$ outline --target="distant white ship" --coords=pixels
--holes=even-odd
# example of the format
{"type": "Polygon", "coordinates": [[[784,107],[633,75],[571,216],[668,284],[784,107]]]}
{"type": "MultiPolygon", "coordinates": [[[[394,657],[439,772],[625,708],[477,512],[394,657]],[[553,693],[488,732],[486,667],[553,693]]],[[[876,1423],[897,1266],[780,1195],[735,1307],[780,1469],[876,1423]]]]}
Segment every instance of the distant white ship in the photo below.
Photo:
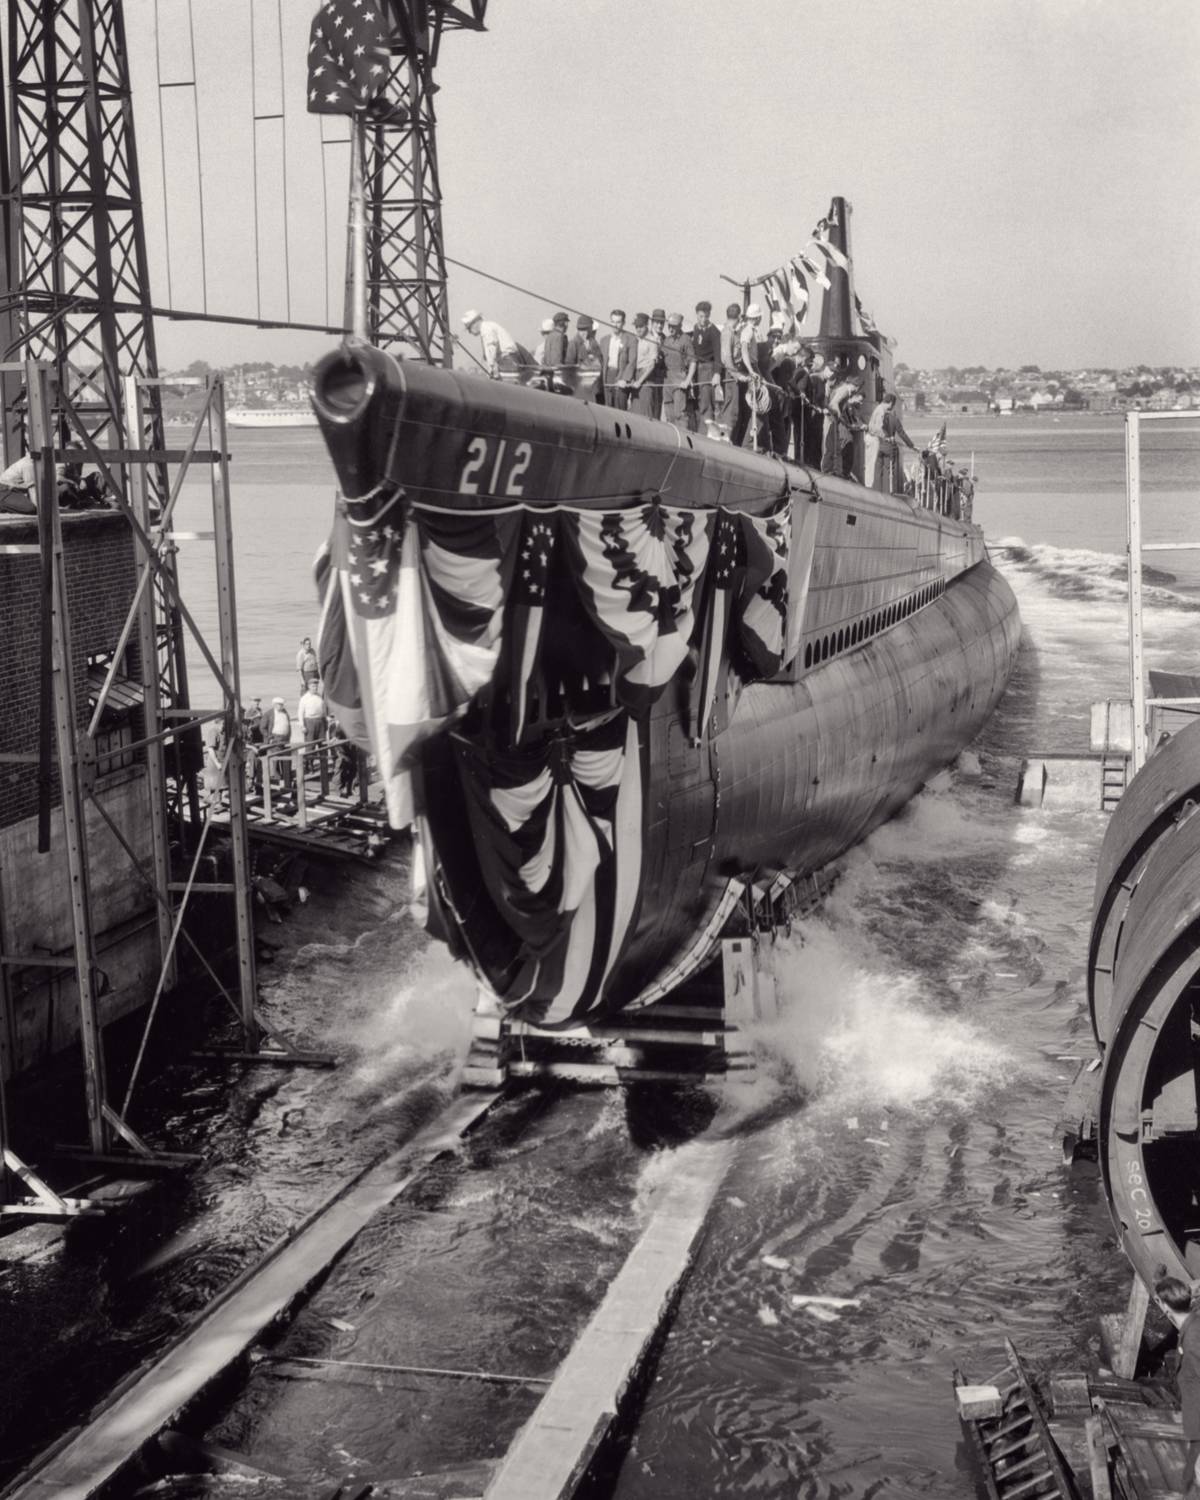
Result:
{"type": "Polygon", "coordinates": [[[317,427],[317,420],[310,408],[297,406],[284,408],[232,408],[225,413],[228,426],[250,428],[282,428],[317,427]]]}

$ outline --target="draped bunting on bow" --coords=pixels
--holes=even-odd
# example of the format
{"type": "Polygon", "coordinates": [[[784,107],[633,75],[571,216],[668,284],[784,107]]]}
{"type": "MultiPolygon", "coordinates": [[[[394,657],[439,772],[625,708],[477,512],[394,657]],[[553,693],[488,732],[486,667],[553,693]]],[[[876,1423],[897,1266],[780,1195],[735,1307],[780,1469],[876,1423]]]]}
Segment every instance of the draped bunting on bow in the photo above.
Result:
{"type": "Polygon", "coordinates": [[[686,657],[694,624],[693,601],[707,561],[713,513],[652,502],[637,509],[605,513],[581,513],[568,517],[564,529],[575,567],[574,576],[579,595],[591,619],[613,646],[620,664],[617,684],[618,698],[634,710],[643,707],[669,682],[686,657]]]}
{"type": "Polygon", "coordinates": [[[772,676],[785,661],[788,639],[789,597],[789,550],[791,523],[791,500],[782,509],[767,517],[741,516],[746,553],[745,575],[734,609],[740,643],[757,676],[772,676]]]}
{"type": "Polygon", "coordinates": [[[519,528],[517,513],[404,516],[401,495],[364,518],[364,506],[349,500],[339,506],[327,558],[318,558],[318,587],[323,597],[317,649],[327,700],[346,732],[373,749],[384,778],[390,821],[397,827],[412,821],[414,809],[407,761],[414,747],[459,713],[494,673],[500,647],[503,610],[519,528]]]}
{"type": "Polygon", "coordinates": [[[532,1020],[551,1025],[587,1011],[600,999],[603,983],[623,945],[636,904],[640,880],[642,829],[641,762],[636,721],[619,712],[594,727],[542,744],[533,752],[500,755],[457,736],[454,743],[474,842],[488,895],[521,946],[499,998],[532,1020]]]}

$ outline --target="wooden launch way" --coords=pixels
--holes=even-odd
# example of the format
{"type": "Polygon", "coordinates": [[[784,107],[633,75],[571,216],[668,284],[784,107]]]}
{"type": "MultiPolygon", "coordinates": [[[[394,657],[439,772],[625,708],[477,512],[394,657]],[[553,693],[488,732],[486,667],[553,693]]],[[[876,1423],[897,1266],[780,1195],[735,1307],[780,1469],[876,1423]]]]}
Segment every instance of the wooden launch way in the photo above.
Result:
{"type": "MultiPolygon", "coordinates": [[[[499,1090],[462,1095],[404,1146],[348,1180],[219,1297],[197,1323],[160,1356],[119,1386],[84,1427],[66,1435],[2,1492],[6,1500],[86,1500],[103,1495],[153,1441],[166,1434],[200,1395],[249,1356],[254,1345],[309,1292],[369,1221],[411,1185],[427,1165],[450,1150],[503,1097],[499,1090]]],[[[486,1500],[571,1500],[603,1456],[679,1296],[714,1198],[736,1148],[732,1141],[693,1142],[660,1198],[641,1237],[488,1486],[486,1500]]]]}
{"type": "Polygon", "coordinates": [[[84,1500],[97,1495],[213,1381],[244,1357],[253,1343],[296,1302],[343,1252],[371,1218],[407,1188],[426,1165],[449,1150],[496,1103],[497,1093],[464,1095],[401,1148],[344,1183],[246,1275],[233,1282],[191,1330],[114,1393],[89,1424],[46,1453],[5,1494],[13,1500],[84,1500]]]}

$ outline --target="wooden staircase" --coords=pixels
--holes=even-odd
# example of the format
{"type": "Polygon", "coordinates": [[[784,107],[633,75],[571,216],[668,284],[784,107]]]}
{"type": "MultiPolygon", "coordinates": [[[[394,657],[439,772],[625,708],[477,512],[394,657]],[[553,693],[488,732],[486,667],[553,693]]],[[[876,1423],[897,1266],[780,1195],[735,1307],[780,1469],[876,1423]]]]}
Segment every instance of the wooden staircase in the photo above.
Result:
{"type": "Polygon", "coordinates": [[[1126,788],[1128,775],[1128,758],[1123,755],[1117,755],[1106,753],[1101,760],[1101,782],[1100,807],[1102,811],[1111,812],[1119,802],[1126,788]]]}
{"type": "Polygon", "coordinates": [[[1009,1363],[993,1381],[983,1386],[969,1386],[957,1370],[954,1379],[959,1402],[960,1422],[992,1500],[1078,1500],[1078,1492],[1048,1428],[1042,1405],[1010,1340],[1004,1340],[1009,1363]]]}

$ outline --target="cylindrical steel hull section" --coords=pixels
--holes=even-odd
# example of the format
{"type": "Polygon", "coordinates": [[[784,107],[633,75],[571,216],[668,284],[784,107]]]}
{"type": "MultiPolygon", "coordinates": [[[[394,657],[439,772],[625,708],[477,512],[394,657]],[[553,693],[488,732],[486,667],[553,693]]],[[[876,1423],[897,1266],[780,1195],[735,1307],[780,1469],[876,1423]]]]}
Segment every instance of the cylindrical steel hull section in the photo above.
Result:
{"type": "Polygon", "coordinates": [[[1193,809],[1154,844],[1128,905],[1116,967],[1100,1096],[1100,1158],[1109,1206],[1124,1247],[1138,1273],[1150,1284],[1165,1271],[1190,1278],[1200,1274],[1200,1168],[1193,1019],[1200,988],[1200,818],[1193,809]]]}
{"type": "Polygon", "coordinates": [[[1156,750],[1126,790],[1112,816],[1100,852],[1097,868],[1092,926],[1087,965],[1088,997],[1093,1029],[1101,1048],[1107,1045],[1115,1018],[1112,1007],[1115,969],[1119,957],[1129,901],[1159,841],[1168,836],[1188,800],[1200,800],[1200,721],[1187,726],[1156,750]]]}
{"type": "Polygon", "coordinates": [[[615,1004],[629,998],[677,958],[714,909],[730,875],[815,871],[850,848],[904,804],[929,776],[948,763],[977,735],[1003,693],[1020,645],[1020,620],[1012,590],[990,563],[983,562],[953,581],[942,596],[863,647],[808,673],[797,683],[760,683],[744,688],[724,733],[694,750],[669,730],[673,712],[668,701],[650,724],[646,889],[640,921],[612,991],[615,1004]]]}

